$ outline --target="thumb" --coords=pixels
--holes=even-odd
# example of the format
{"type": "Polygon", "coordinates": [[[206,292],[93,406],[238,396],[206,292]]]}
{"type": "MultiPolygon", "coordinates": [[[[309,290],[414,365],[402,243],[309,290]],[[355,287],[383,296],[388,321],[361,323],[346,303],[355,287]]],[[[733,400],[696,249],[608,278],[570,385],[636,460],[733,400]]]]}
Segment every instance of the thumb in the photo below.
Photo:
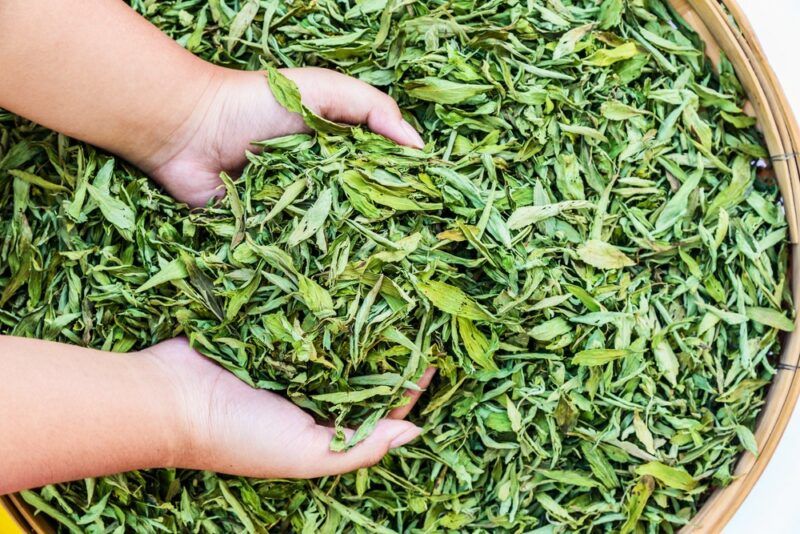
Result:
{"type": "Polygon", "coordinates": [[[366,124],[370,130],[402,144],[421,149],[425,143],[413,127],[403,118],[398,105],[389,95],[366,83],[359,80],[332,70],[311,67],[305,68],[282,69],[281,72],[297,84],[304,104],[328,120],[353,124],[366,124]]]}
{"type": "MultiPolygon", "coordinates": [[[[300,461],[295,462],[296,472],[288,474],[293,478],[313,478],[344,473],[377,464],[386,454],[391,449],[399,447],[411,441],[421,433],[421,429],[410,422],[384,419],[378,422],[373,432],[364,440],[348,451],[344,452],[335,452],[330,450],[330,443],[334,436],[334,429],[318,425],[311,427],[305,435],[298,437],[305,443],[300,461]]],[[[353,435],[353,430],[346,430],[346,435],[348,439],[353,435]]]]}

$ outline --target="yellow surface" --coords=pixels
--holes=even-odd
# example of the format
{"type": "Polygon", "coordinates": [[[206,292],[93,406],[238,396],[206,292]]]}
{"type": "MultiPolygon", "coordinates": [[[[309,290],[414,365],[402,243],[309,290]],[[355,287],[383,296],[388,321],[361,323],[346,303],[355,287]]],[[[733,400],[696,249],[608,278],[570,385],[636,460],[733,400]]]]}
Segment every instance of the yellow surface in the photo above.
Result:
{"type": "Polygon", "coordinates": [[[23,532],[17,525],[15,521],[11,517],[1,505],[0,507],[0,534],[22,534],[23,532]]]}

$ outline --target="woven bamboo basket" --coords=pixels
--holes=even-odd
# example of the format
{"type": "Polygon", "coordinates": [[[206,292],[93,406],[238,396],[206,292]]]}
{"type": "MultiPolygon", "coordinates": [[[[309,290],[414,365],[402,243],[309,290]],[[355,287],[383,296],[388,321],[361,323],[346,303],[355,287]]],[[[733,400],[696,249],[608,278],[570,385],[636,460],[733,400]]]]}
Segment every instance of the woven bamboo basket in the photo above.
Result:
{"type": "MultiPolygon", "coordinates": [[[[796,263],[800,226],[800,130],[781,88],[749,23],[735,0],[669,0],[673,7],[705,41],[707,55],[716,66],[719,62],[720,51],[724,52],[734,67],[749,99],[744,111],[756,117],[771,157],[772,169],[782,193],[791,242],[791,284],[794,301],[800,303],[800,264],[796,263]]],[[[716,490],[694,518],[682,529],[682,533],[716,533],[722,531],[754,486],[773,455],[787,425],[800,393],[800,374],[796,373],[800,360],[800,320],[795,319],[796,330],[785,337],[778,367],[759,418],[755,433],[759,452],[757,456],[747,453],[740,458],[735,471],[735,479],[728,487],[716,490]]],[[[54,533],[54,528],[45,517],[35,515],[18,495],[0,497],[0,505],[24,531],[45,534],[54,533]]]]}

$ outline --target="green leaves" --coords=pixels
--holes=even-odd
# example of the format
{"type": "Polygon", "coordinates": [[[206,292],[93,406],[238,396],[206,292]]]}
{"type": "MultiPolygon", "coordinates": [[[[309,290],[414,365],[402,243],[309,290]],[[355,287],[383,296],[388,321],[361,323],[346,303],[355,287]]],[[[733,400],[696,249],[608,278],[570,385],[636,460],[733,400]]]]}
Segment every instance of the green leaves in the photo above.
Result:
{"type": "Polygon", "coordinates": [[[589,349],[578,352],[572,359],[572,364],[577,365],[586,366],[590,367],[602,365],[622,358],[631,354],[632,351],[625,349],[612,349],[599,348],[595,349],[589,349]]]}
{"type": "Polygon", "coordinates": [[[550,480],[564,484],[588,488],[595,488],[599,483],[591,478],[591,477],[584,473],[572,471],[566,471],[538,470],[537,473],[550,480]]]}
{"type": "Polygon", "coordinates": [[[146,282],[137,288],[135,292],[144,292],[166,282],[183,279],[187,277],[188,273],[184,264],[180,258],[176,258],[162,266],[158,273],[149,278],[146,282]]]}
{"type": "Polygon", "coordinates": [[[41,188],[54,191],[66,191],[66,188],[58,184],[51,182],[31,173],[15,169],[7,171],[9,175],[41,188]]]}
{"type": "Polygon", "coordinates": [[[481,331],[467,318],[461,317],[457,317],[458,331],[468,355],[480,368],[491,370],[498,370],[497,366],[493,361],[491,356],[494,349],[481,331]]]}
{"type": "Polygon", "coordinates": [[[294,247],[315,234],[324,224],[330,212],[332,201],[332,190],[329,188],[322,191],[316,201],[306,212],[292,232],[288,237],[287,242],[288,246],[294,247]]]}
{"type": "Polygon", "coordinates": [[[417,290],[421,293],[437,308],[447,313],[461,318],[482,321],[489,321],[493,318],[480,306],[476,302],[457,287],[441,282],[433,280],[421,281],[416,284],[417,290]]]}
{"type": "Polygon", "coordinates": [[[689,491],[695,488],[698,483],[685,469],[681,468],[671,467],[660,462],[652,461],[645,464],[638,466],[635,470],[637,474],[651,476],[668,487],[685,491],[689,491]]]}
{"type": "Polygon", "coordinates": [[[416,99],[444,104],[456,104],[463,103],[479,95],[481,95],[491,90],[493,86],[486,84],[470,84],[455,82],[449,80],[430,77],[420,79],[407,82],[405,88],[409,96],[416,99]]]}
{"type": "Polygon", "coordinates": [[[634,531],[639,520],[652,494],[655,487],[654,479],[649,476],[643,476],[636,484],[632,490],[625,505],[625,511],[626,519],[620,529],[620,534],[627,534],[634,531]]]}
{"type": "Polygon", "coordinates": [[[112,195],[109,190],[109,181],[114,168],[114,160],[110,159],[100,170],[94,184],[86,184],[86,188],[90,196],[95,202],[105,218],[109,222],[117,228],[125,238],[131,240],[130,233],[134,228],[135,224],[135,213],[128,205],[112,195]]]}
{"type": "Polygon", "coordinates": [[[230,25],[227,44],[227,49],[229,53],[236,44],[236,41],[243,36],[253,21],[259,10],[259,4],[258,0],[248,0],[242,4],[242,7],[233,19],[230,25]]]}
{"type": "Polygon", "coordinates": [[[621,61],[629,59],[641,54],[634,42],[628,42],[611,49],[605,49],[599,50],[588,57],[584,60],[585,64],[594,66],[605,67],[609,66],[621,61]]]}
{"type": "Polygon", "coordinates": [[[794,322],[788,318],[781,312],[772,308],[756,307],[748,307],[745,311],[747,318],[755,322],[780,330],[790,332],[794,330],[794,322]]]}
{"type": "Polygon", "coordinates": [[[754,174],[748,161],[745,157],[740,156],[734,160],[732,168],[732,176],[729,182],[713,199],[710,204],[706,213],[706,219],[710,220],[722,210],[728,210],[736,206],[744,200],[748,189],[752,183],[754,174]]]}
{"type": "Polygon", "coordinates": [[[265,67],[270,90],[279,104],[287,110],[296,113],[303,114],[303,107],[299,90],[294,82],[280,73],[276,68],[271,65],[265,67]]]}
{"type": "Polygon", "coordinates": [[[677,377],[679,370],[679,364],[676,356],[673,350],[667,340],[661,336],[657,336],[653,343],[652,349],[658,369],[666,378],[671,385],[675,386],[677,383],[677,377]]]}
{"type": "Polygon", "coordinates": [[[393,388],[386,386],[377,386],[360,390],[345,392],[340,392],[314,395],[312,398],[324,402],[338,404],[351,403],[355,403],[363,401],[378,395],[389,395],[393,392],[393,388]]]}
{"type": "MultiPolygon", "coordinates": [[[[655,224],[655,232],[660,233],[670,228],[682,217],[686,214],[689,204],[689,196],[696,191],[702,177],[702,168],[687,177],[673,197],[667,203],[660,212],[655,224]]],[[[675,170],[674,164],[664,161],[668,170],[675,170]]]]}
{"type": "Polygon", "coordinates": [[[602,103],[600,111],[605,118],[615,121],[623,121],[635,117],[643,115],[644,111],[633,107],[618,101],[607,101],[602,103]]]}
{"type": "Polygon", "coordinates": [[[590,23],[572,29],[562,35],[557,44],[553,52],[553,60],[557,60],[572,53],[574,51],[577,44],[587,33],[591,31],[594,26],[594,23],[590,23]]]}
{"type": "Polygon", "coordinates": [[[538,206],[527,206],[521,207],[514,211],[508,219],[507,224],[509,229],[514,230],[521,229],[541,221],[557,216],[563,212],[570,210],[590,209],[594,206],[590,201],[565,201],[557,203],[538,206]]]}
{"type": "Polygon", "coordinates": [[[580,260],[588,264],[601,269],[620,269],[635,265],[635,262],[628,257],[616,247],[608,243],[598,240],[591,239],[587,241],[577,248],[576,252],[580,260]]]}
{"type": "Polygon", "coordinates": [[[267,64],[265,66],[266,74],[270,90],[277,101],[282,107],[291,112],[300,114],[308,127],[314,130],[337,134],[342,134],[347,133],[350,129],[349,127],[337,124],[327,120],[317,115],[303,104],[299,90],[294,82],[279,72],[274,66],[267,64]]]}
{"type": "Polygon", "coordinates": [[[332,315],[334,310],[333,302],[329,292],[313,280],[303,275],[299,275],[298,280],[298,295],[300,299],[317,317],[322,318],[332,315]]]}
{"type": "Polygon", "coordinates": [[[333,428],[332,451],[345,451],[367,438],[388,411],[407,402],[406,389],[421,393],[410,418],[426,430],[420,438],[367,470],[311,481],[249,479],[182,470],[145,471],[41,488],[30,502],[65,529],[161,531],[474,531],[581,531],[597,526],[612,532],[678,530],[714,489],[727,484],[740,453],[758,451],[752,429],[780,354],[781,333],[793,329],[785,216],[769,169],[755,163],[768,157],[729,66],[717,78],[683,24],[657,2],[578,0],[574,2],[428,1],[210,2],[139,2],[132,5],[193,53],[229,68],[265,69],[265,82],[281,105],[302,117],[309,130],[257,142],[239,176],[221,175],[226,196],[207,208],[190,210],[177,204],[140,172],[86,145],[0,112],[0,332],[116,351],[139,350],[177,334],[247,384],[279,394],[333,428]],[[426,140],[425,151],[403,147],[365,128],[326,121],[304,106],[298,88],[278,67],[329,67],[377,86],[397,101],[404,117],[426,140]],[[424,392],[416,383],[430,365],[438,372],[424,392]]]}

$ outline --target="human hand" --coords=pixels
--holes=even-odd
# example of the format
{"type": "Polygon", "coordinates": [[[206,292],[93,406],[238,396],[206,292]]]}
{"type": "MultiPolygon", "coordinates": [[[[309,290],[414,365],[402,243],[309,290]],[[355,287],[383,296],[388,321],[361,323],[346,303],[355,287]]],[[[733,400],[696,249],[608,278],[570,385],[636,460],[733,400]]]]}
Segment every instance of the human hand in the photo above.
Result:
{"type": "MultiPolygon", "coordinates": [[[[401,419],[410,411],[421,392],[408,392],[411,402],[392,411],[386,419],[380,421],[370,436],[347,452],[333,452],[328,449],[335,430],[317,424],[312,417],[286,399],[272,392],[252,388],[230,373],[194,351],[184,337],[163,342],[141,353],[153,359],[171,380],[178,410],[183,414],[181,427],[184,434],[182,450],[178,452],[175,464],[181,467],[210,470],[238,475],[265,478],[309,478],[344,473],[375,464],[391,449],[407,443],[419,435],[421,428],[401,419]]],[[[432,367],[425,372],[419,382],[421,388],[426,388],[435,372],[432,367]]]]}
{"type": "MultiPolygon", "coordinates": [[[[101,147],[127,159],[147,172],[176,198],[195,206],[204,205],[211,197],[222,194],[219,171],[235,173],[246,163],[245,150],[256,149],[250,143],[307,130],[299,116],[283,109],[272,96],[264,73],[221,68],[199,59],[165,35],[122,2],[111,0],[81,2],[42,1],[3,3],[0,32],[5,37],[0,44],[0,106],[67,135],[101,147]]],[[[367,125],[372,131],[403,144],[422,147],[422,140],[410,125],[404,122],[394,100],[370,85],[330,70],[316,68],[282,69],[282,73],[297,84],[305,105],[328,120],[367,125]]]]}
{"type": "MultiPolygon", "coordinates": [[[[204,205],[211,197],[224,195],[219,176],[220,172],[237,173],[246,163],[245,149],[255,150],[252,142],[302,132],[308,130],[301,117],[284,109],[273,97],[263,72],[247,72],[209,66],[213,70],[208,87],[191,114],[160,149],[149,153],[140,161],[134,161],[177,199],[194,206],[204,205]]],[[[332,121],[353,124],[365,124],[374,132],[405,145],[421,148],[424,143],[412,126],[402,118],[399,108],[391,97],[366,83],[328,69],[314,68],[281,69],[282,74],[296,83],[305,105],[321,116],[332,121]]]]}

